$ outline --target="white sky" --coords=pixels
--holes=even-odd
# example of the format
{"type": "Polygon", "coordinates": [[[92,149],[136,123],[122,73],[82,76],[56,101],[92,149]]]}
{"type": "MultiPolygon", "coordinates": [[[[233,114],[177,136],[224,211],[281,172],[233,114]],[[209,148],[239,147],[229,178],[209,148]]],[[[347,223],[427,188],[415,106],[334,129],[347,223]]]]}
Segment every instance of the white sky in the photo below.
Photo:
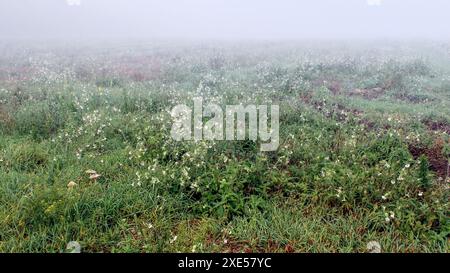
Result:
{"type": "Polygon", "coordinates": [[[106,38],[193,38],[280,39],[337,38],[341,39],[354,38],[415,38],[450,39],[450,0],[0,0],[0,38],[10,37],[15,38],[73,38],[77,39],[106,38]]]}

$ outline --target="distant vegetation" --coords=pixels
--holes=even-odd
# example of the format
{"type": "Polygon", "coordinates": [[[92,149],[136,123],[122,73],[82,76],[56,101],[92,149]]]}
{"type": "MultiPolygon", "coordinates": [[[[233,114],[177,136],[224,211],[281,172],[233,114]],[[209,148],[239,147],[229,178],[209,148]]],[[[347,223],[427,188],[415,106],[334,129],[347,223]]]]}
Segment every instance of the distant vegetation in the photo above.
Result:
{"type": "Polygon", "coordinates": [[[448,252],[449,224],[448,194],[450,146],[450,44],[318,44],[307,42],[295,44],[250,44],[238,46],[231,44],[156,44],[104,49],[100,46],[82,49],[0,45],[0,252],[64,252],[69,241],[78,241],[83,252],[365,252],[368,241],[378,241],[383,252],[448,252]],[[280,128],[281,145],[277,152],[260,153],[259,144],[251,141],[175,142],[170,137],[171,120],[169,111],[175,104],[190,104],[194,95],[219,104],[279,104],[281,113],[280,128]]]}

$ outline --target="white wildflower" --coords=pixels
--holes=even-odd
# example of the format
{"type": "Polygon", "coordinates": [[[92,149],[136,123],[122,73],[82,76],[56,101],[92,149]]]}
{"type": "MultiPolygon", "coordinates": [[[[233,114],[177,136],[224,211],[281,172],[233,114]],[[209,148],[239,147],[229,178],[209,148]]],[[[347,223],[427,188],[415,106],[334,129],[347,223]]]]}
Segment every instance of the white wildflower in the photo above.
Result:
{"type": "Polygon", "coordinates": [[[175,235],[169,242],[170,244],[174,243],[177,239],[177,235],[175,235]]]}

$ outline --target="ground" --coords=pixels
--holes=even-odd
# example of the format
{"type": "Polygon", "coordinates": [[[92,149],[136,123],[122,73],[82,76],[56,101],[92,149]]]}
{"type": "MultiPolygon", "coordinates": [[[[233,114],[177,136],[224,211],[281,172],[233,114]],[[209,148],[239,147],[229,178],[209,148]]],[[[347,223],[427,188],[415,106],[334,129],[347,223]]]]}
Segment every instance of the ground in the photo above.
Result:
{"type": "Polygon", "coordinates": [[[77,241],[84,252],[365,252],[370,241],[378,241],[383,252],[448,252],[448,197],[450,142],[450,44],[428,42],[324,43],[303,41],[284,43],[155,43],[131,44],[117,43],[76,46],[2,43],[0,50],[0,252],[65,252],[68,242],[77,241]],[[280,105],[280,148],[273,152],[260,152],[259,141],[174,141],[170,136],[172,120],[168,112],[177,104],[191,105],[193,97],[199,97],[222,106],[233,104],[280,105]]]}

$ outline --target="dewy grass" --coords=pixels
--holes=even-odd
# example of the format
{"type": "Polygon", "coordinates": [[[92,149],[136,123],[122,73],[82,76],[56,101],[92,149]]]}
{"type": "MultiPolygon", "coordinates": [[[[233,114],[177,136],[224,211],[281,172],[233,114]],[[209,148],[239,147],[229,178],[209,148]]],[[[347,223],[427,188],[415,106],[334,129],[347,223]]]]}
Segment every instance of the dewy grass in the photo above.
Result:
{"type": "MultiPolygon", "coordinates": [[[[60,54],[51,56],[0,46],[2,52],[15,52],[14,59],[0,53],[0,252],[69,252],[75,250],[91,252],[367,252],[367,244],[380,246],[382,252],[448,252],[448,174],[450,115],[450,66],[443,68],[442,59],[448,58],[449,44],[412,46],[404,53],[402,44],[391,44],[388,51],[381,45],[366,45],[309,47],[301,44],[241,45],[231,47],[212,43],[200,48],[195,45],[172,47],[112,49],[85,51],[73,61],[74,48],[55,48],[60,54]],[[192,100],[202,97],[205,105],[215,105],[223,109],[228,105],[279,105],[279,147],[273,151],[261,152],[261,139],[232,140],[200,138],[195,141],[176,141],[170,134],[174,122],[169,112],[177,105],[192,106],[192,100]]],[[[201,120],[205,125],[213,117],[204,115],[201,120]]]]}

